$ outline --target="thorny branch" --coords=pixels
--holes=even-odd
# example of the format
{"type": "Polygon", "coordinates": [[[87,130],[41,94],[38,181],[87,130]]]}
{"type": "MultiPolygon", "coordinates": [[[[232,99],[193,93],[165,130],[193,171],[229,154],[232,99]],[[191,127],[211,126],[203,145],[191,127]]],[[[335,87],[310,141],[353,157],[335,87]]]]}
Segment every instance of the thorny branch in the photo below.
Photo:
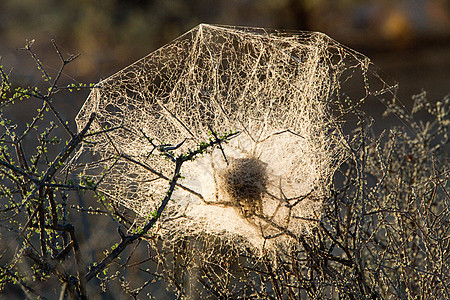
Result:
{"type": "Polygon", "coordinates": [[[42,72],[44,81],[52,82],[45,95],[36,89],[24,88],[17,88],[13,91],[7,75],[2,71],[1,98],[11,100],[3,101],[3,105],[10,105],[16,101],[23,101],[32,98],[42,101],[42,106],[26,127],[20,134],[15,134],[20,128],[16,125],[12,125],[5,115],[1,113],[1,126],[3,134],[0,140],[1,146],[0,168],[3,175],[2,184],[3,195],[6,199],[10,199],[12,203],[2,203],[1,213],[15,213],[8,217],[2,216],[1,222],[9,221],[19,226],[20,230],[18,248],[10,264],[2,268],[5,272],[1,271],[2,276],[11,277],[20,285],[26,295],[39,295],[33,287],[23,283],[24,276],[12,271],[23,256],[31,259],[35,264],[34,273],[38,276],[44,278],[50,274],[57,276],[65,285],[72,298],[81,299],[87,298],[82,255],[73,225],[65,222],[65,211],[53,196],[59,190],[89,190],[89,187],[59,182],[55,177],[58,171],[65,165],[75,149],[79,146],[95,117],[95,112],[91,115],[87,124],[79,133],[73,134],[67,124],[53,107],[52,103],[54,96],[59,90],[58,83],[64,71],[65,66],[73,60],[74,56],[64,59],[55,42],[53,44],[61,60],[61,66],[53,82],[49,74],[37,57],[32,49],[33,41],[28,43],[24,49],[30,53],[38,68],[42,72]],[[36,147],[36,153],[29,158],[25,154],[26,145],[32,132],[38,132],[40,126],[38,122],[43,119],[46,108],[50,108],[54,116],[70,135],[70,139],[50,163],[48,158],[47,145],[54,142],[48,140],[49,133],[55,128],[53,121],[38,138],[39,143],[36,147]],[[68,275],[59,264],[70,258],[69,254],[73,251],[76,276],[68,275]],[[10,180],[13,185],[17,187],[17,192],[10,192],[6,179],[10,180]],[[15,160],[8,149],[6,144],[13,144],[15,151],[15,160]],[[25,214],[26,223],[22,225],[15,218],[25,214]],[[35,247],[33,235],[34,231],[38,234],[39,247],[35,247]],[[14,200],[18,195],[22,198],[20,205],[14,200]],[[60,239],[66,232],[69,236],[69,240],[60,239]],[[58,240],[63,244],[60,251],[56,246],[58,240]]]}
{"type": "MultiPolygon", "coordinates": [[[[121,241],[114,250],[110,253],[99,263],[93,266],[86,275],[86,281],[90,280],[106,267],[123,252],[126,247],[135,241],[144,237],[147,233],[155,224],[161,216],[168,203],[171,198],[174,191],[177,186],[177,182],[180,177],[180,173],[183,163],[193,160],[197,155],[201,154],[215,146],[226,141],[236,135],[236,133],[231,133],[220,139],[218,138],[212,140],[208,143],[202,144],[196,149],[185,154],[180,155],[174,159],[175,163],[173,175],[169,182],[169,187],[165,197],[164,197],[154,215],[138,232],[131,235],[127,235],[122,232],[120,228],[118,229],[121,237],[121,241]]],[[[171,155],[168,151],[165,155],[171,155]]],[[[164,152],[169,150],[160,150],[164,152]]]]}
{"type": "MultiPolygon", "coordinates": [[[[19,215],[24,212],[28,215],[27,222],[21,227],[21,235],[24,239],[24,249],[13,259],[18,260],[22,257],[28,257],[36,264],[38,272],[54,274],[64,285],[66,290],[72,298],[81,299],[87,299],[86,284],[118,257],[129,245],[145,236],[158,220],[162,214],[176,187],[187,188],[177,183],[183,162],[192,160],[198,155],[203,153],[233,137],[236,133],[231,133],[222,138],[211,139],[209,143],[202,143],[197,149],[188,151],[188,153],[173,157],[170,151],[176,148],[169,145],[161,146],[155,146],[162,154],[172,159],[175,164],[172,178],[166,178],[169,183],[168,191],[152,218],[137,232],[133,234],[125,234],[119,226],[118,229],[121,240],[117,247],[98,263],[94,263],[86,274],[84,270],[84,261],[75,232],[75,227],[65,221],[65,217],[61,218],[61,213],[66,214],[61,209],[55,198],[55,190],[95,190],[98,185],[76,185],[72,183],[61,183],[56,180],[55,176],[58,172],[67,162],[76,148],[83,142],[83,138],[97,133],[87,133],[97,114],[93,112],[82,130],[74,134],[60,116],[51,103],[55,94],[59,91],[58,83],[66,65],[77,57],[72,55],[65,59],[54,41],[52,41],[56,51],[62,62],[62,66],[53,80],[36,56],[32,48],[33,42],[28,43],[24,49],[30,53],[38,68],[43,74],[44,79],[51,83],[46,95],[36,90],[21,89],[14,97],[21,98],[33,97],[42,101],[43,105],[24,131],[18,136],[12,131],[16,127],[4,126],[6,134],[2,137],[3,143],[11,143],[15,146],[17,164],[13,162],[8,153],[3,151],[3,156],[0,160],[1,171],[11,179],[20,189],[22,198],[21,204],[13,206],[19,215]],[[38,169],[38,159],[46,157],[41,151],[36,154],[30,164],[23,150],[23,144],[29,134],[35,130],[39,120],[43,117],[46,108],[50,108],[54,116],[70,135],[70,139],[43,171],[38,169]],[[70,258],[70,252],[74,253],[75,276],[67,274],[59,264],[70,258]],[[64,237],[67,232],[69,240],[63,239],[63,247],[59,251],[55,248],[53,239],[60,235],[64,237]],[[36,248],[28,237],[33,230],[38,231],[40,248],[36,248]],[[11,141],[7,141],[7,137],[11,137],[11,141]]],[[[49,134],[54,128],[53,122],[44,132],[40,148],[44,149],[49,134]]],[[[6,95],[10,86],[7,82],[7,77],[2,70],[2,95],[6,95]]],[[[30,293],[35,293],[31,287],[20,285],[30,293]]],[[[131,157],[124,154],[118,157],[133,161],[131,157]]],[[[105,130],[96,134],[103,134],[109,132],[105,130]]],[[[11,211],[5,207],[4,212],[11,211]]],[[[10,272],[7,267],[4,272],[10,272]]],[[[1,116],[6,125],[6,120],[1,116]]]]}

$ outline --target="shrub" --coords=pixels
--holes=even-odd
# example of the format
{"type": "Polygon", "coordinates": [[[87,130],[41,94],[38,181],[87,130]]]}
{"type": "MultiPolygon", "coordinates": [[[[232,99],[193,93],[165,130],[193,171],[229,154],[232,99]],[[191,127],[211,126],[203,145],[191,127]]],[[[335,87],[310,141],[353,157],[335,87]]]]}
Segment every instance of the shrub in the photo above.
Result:
{"type": "MultiPolygon", "coordinates": [[[[346,137],[345,148],[349,157],[338,169],[325,199],[319,225],[307,235],[291,234],[292,242],[274,252],[258,252],[253,249],[238,247],[216,236],[191,234],[187,227],[185,239],[173,241],[158,235],[158,220],[176,187],[182,164],[197,157],[231,138],[235,133],[219,136],[214,133],[209,142],[177,156],[168,147],[154,146],[159,153],[175,164],[164,198],[138,229],[134,224],[135,215],[97,191],[97,182],[86,176],[78,179],[70,177],[74,152],[82,143],[89,143],[91,137],[112,129],[93,132],[90,127],[96,116],[92,113],[85,127],[75,132],[54,105],[67,92],[75,92],[90,86],[74,84],[62,87],[59,83],[64,69],[76,56],[63,57],[55,43],[55,48],[62,61],[60,71],[52,78],[33,52],[31,42],[24,49],[32,55],[43,77],[43,88],[13,87],[6,71],[0,68],[1,88],[0,190],[2,199],[0,205],[0,288],[5,295],[33,298],[53,297],[94,298],[99,288],[110,296],[127,295],[136,299],[147,295],[161,298],[176,295],[181,298],[268,298],[272,299],[325,298],[366,299],[389,298],[410,299],[449,298],[450,232],[448,149],[449,111],[450,95],[434,104],[427,101],[425,92],[414,96],[414,106],[411,113],[395,103],[384,102],[387,114],[393,114],[402,121],[402,125],[390,128],[378,135],[373,132],[371,118],[358,111],[358,124],[346,137]],[[36,113],[24,123],[14,113],[39,103],[36,113]],[[419,111],[425,111],[431,121],[414,120],[419,111]],[[94,234],[104,237],[93,244],[90,239],[94,234]],[[112,235],[113,229],[117,229],[120,240],[112,235]],[[160,292],[161,285],[167,288],[168,292],[160,292]],[[96,220],[88,219],[86,215],[94,215],[96,220]]],[[[260,174],[263,169],[259,164],[257,170],[260,174]]]]}

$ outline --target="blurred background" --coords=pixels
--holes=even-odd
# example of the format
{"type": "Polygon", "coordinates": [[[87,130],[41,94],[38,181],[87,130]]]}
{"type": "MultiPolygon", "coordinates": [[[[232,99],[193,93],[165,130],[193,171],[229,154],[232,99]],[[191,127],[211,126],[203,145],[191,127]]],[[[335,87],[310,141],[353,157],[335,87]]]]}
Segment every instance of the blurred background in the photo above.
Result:
{"type": "MultiPolygon", "coordinates": [[[[429,101],[438,101],[450,92],[450,0],[191,0],[0,0],[0,62],[6,72],[11,71],[11,79],[16,84],[32,86],[43,80],[29,54],[16,49],[24,47],[27,40],[36,40],[32,48],[49,72],[55,74],[61,65],[50,40],[55,39],[64,55],[81,53],[80,57],[66,67],[62,83],[95,83],[111,75],[169,42],[200,23],[221,24],[275,28],[280,29],[321,31],[343,44],[364,54],[380,67],[389,81],[397,81],[400,86],[398,97],[407,107],[411,106],[411,96],[426,89],[429,101]]],[[[79,220],[84,228],[82,238],[82,250],[92,256],[92,261],[102,257],[95,249],[105,249],[118,239],[114,223],[103,223],[105,219],[83,214],[79,220]]],[[[80,93],[70,94],[54,104],[64,119],[72,120],[69,125],[74,128],[74,118],[90,91],[86,90],[80,93]]],[[[23,107],[7,109],[20,122],[29,122],[38,104],[29,102],[26,111],[23,107]]],[[[95,199],[85,199],[79,194],[70,199],[80,206],[90,205],[97,207],[95,199]]],[[[111,299],[121,293],[119,288],[98,296],[92,299],[111,299]]],[[[25,298],[12,286],[4,295],[16,295],[18,300],[25,298]]],[[[371,113],[376,109],[383,111],[384,107],[370,107],[371,113]]],[[[168,299],[161,290],[159,299],[168,299]]]]}
{"type": "MultiPolygon", "coordinates": [[[[14,67],[13,80],[24,84],[33,83],[41,75],[32,67],[32,61],[27,54],[16,50],[25,45],[25,41],[35,39],[34,49],[47,67],[57,69],[59,64],[50,40],[54,38],[64,53],[82,54],[66,71],[67,81],[96,82],[107,77],[201,23],[238,25],[284,29],[321,31],[338,41],[368,56],[383,70],[387,77],[400,83],[399,97],[406,104],[411,95],[426,89],[430,100],[439,100],[450,91],[450,0],[249,0],[54,0],[0,0],[0,63],[8,70],[14,67]]],[[[82,102],[81,98],[75,105],[78,109],[82,102]]]]}

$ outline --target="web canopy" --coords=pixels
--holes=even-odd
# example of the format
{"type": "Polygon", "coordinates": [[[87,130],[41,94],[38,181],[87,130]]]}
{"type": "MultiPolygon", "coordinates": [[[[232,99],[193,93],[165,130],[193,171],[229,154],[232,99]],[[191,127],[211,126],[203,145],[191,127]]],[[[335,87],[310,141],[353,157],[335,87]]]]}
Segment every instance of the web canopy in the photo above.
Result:
{"type": "Polygon", "coordinates": [[[343,86],[352,86],[350,93],[359,93],[355,100],[360,101],[387,88],[381,81],[376,92],[371,83],[370,63],[367,58],[341,45],[322,33],[312,32],[280,32],[255,28],[217,26],[201,24],[163,47],[101,82],[94,88],[76,118],[78,129],[83,128],[93,111],[97,116],[90,129],[102,134],[92,135],[90,143],[85,143],[79,154],[92,154],[89,162],[83,166],[82,175],[89,176],[99,183],[98,189],[112,200],[134,211],[140,217],[145,218],[155,210],[167,190],[174,166],[172,162],[158,152],[158,147],[170,147],[175,155],[183,153],[212,138],[213,134],[221,135],[230,131],[239,133],[226,143],[193,161],[184,164],[181,171],[184,176],[161,222],[164,233],[172,236],[193,232],[240,238],[259,248],[269,239],[274,241],[285,240],[289,235],[303,234],[315,226],[320,218],[322,203],[334,172],[346,155],[340,123],[346,107],[343,86]],[[358,84],[348,85],[352,79],[358,84]]]}

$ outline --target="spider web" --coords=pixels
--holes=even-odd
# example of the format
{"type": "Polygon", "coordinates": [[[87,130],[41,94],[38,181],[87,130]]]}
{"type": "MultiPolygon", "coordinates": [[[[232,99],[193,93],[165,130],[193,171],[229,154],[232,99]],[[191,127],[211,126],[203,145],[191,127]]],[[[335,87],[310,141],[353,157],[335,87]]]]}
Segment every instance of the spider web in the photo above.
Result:
{"type": "MultiPolygon", "coordinates": [[[[146,217],[154,211],[164,197],[175,165],[158,152],[159,147],[170,147],[175,155],[184,153],[211,139],[211,131],[220,135],[231,131],[240,133],[227,143],[205,155],[183,165],[181,173],[184,177],[161,221],[162,233],[175,238],[190,233],[206,233],[244,240],[253,246],[260,247],[268,240],[275,241],[286,240],[290,236],[306,233],[317,225],[325,197],[334,172],[346,155],[341,126],[345,116],[351,108],[373,95],[382,93],[389,88],[372,70],[372,65],[366,57],[341,45],[322,33],[312,32],[284,32],[255,28],[220,26],[201,24],[163,47],[101,82],[94,88],[76,118],[78,129],[83,128],[93,111],[97,116],[90,129],[103,133],[90,136],[91,140],[80,149],[78,156],[89,154],[88,162],[83,165],[81,176],[89,176],[99,183],[98,189],[114,201],[134,211],[138,219],[146,217]],[[225,187],[224,177],[231,167],[245,159],[257,161],[264,169],[264,186],[258,195],[258,207],[246,215],[225,187]],[[349,94],[357,103],[346,103],[349,94]]],[[[252,177],[241,170],[233,175],[252,177]]]]}

